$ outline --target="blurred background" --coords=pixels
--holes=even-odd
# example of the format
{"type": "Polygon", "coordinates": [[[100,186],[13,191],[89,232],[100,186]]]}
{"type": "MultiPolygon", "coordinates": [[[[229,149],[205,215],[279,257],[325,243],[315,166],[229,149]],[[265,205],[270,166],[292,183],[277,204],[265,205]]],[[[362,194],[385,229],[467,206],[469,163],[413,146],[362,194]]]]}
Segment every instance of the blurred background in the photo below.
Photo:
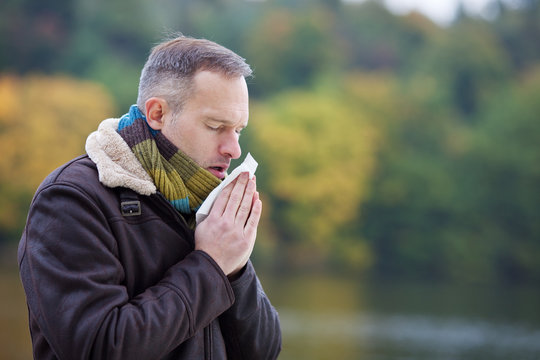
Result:
{"type": "Polygon", "coordinates": [[[249,80],[252,119],[241,140],[245,155],[249,150],[259,162],[258,182],[264,203],[264,214],[253,259],[267,292],[281,316],[284,339],[283,359],[540,359],[540,50],[540,0],[415,1],[257,0],[1,0],[0,5],[0,344],[0,359],[32,359],[24,295],[17,273],[16,249],[32,195],[43,178],[57,166],[83,152],[86,137],[103,118],[121,116],[136,99],[139,74],[151,47],[174,32],[211,39],[236,51],[252,65],[256,76],[249,80]]]}

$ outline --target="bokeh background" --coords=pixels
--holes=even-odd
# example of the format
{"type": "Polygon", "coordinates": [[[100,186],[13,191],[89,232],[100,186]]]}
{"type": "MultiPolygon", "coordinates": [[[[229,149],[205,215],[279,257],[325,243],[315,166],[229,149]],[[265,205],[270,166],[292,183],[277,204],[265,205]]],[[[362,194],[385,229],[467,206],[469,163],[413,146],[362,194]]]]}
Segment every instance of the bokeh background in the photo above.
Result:
{"type": "Polygon", "coordinates": [[[256,0],[0,0],[0,350],[0,359],[32,359],[24,295],[18,278],[16,250],[33,192],[49,171],[84,151],[85,138],[103,118],[121,116],[136,99],[138,76],[151,47],[173,33],[209,38],[236,51],[252,65],[256,76],[249,80],[251,99],[251,123],[242,136],[242,147],[259,161],[258,182],[264,203],[264,214],[253,259],[268,294],[281,315],[284,339],[283,359],[540,359],[540,0],[417,1],[416,8],[413,1],[256,0]]]}

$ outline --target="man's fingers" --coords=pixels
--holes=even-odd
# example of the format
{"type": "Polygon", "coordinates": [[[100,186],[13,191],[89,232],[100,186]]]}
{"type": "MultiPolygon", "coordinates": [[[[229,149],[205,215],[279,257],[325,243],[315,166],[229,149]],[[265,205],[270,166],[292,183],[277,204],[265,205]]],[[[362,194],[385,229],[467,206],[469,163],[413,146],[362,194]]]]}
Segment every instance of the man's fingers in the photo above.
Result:
{"type": "Polygon", "coordinates": [[[223,189],[217,197],[214,203],[210,212],[210,213],[214,212],[215,213],[219,216],[223,215],[223,211],[224,212],[229,200],[230,195],[238,179],[236,179],[233,181],[224,188],[223,189]]]}
{"type": "Polygon", "coordinates": [[[246,188],[246,184],[248,183],[249,179],[249,173],[242,173],[236,180],[236,182],[231,192],[229,197],[228,202],[224,211],[224,216],[226,216],[234,219],[242,202],[246,188]]]}
{"type": "Polygon", "coordinates": [[[254,180],[249,180],[247,184],[244,192],[243,197],[237,211],[236,215],[235,222],[240,224],[243,226],[246,222],[249,215],[252,210],[253,203],[254,199],[254,196],[256,192],[256,185],[254,180]]]}
{"type": "Polygon", "coordinates": [[[259,197],[257,192],[253,199],[253,205],[248,219],[247,220],[244,231],[245,236],[249,238],[255,238],[259,222],[262,212],[262,203],[259,197]]]}
{"type": "Polygon", "coordinates": [[[196,249],[204,250],[213,257],[222,269],[228,275],[238,270],[246,264],[253,250],[262,209],[262,204],[256,189],[255,179],[249,179],[249,173],[243,173],[223,190],[216,200],[208,218],[196,228],[195,239],[196,249]]]}
{"type": "Polygon", "coordinates": [[[235,223],[239,223],[245,225],[255,203],[258,198],[258,194],[255,199],[256,189],[255,179],[249,179],[249,173],[243,173],[229,185],[227,185],[216,199],[211,212],[212,213],[218,216],[225,216],[231,219],[235,223]]]}

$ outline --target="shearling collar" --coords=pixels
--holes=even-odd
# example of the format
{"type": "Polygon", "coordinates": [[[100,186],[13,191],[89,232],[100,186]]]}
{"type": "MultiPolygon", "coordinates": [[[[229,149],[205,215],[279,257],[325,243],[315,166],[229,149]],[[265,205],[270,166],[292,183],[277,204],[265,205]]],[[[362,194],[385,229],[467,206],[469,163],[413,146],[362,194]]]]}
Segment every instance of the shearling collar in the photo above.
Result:
{"type": "Polygon", "coordinates": [[[86,142],[86,151],[90,158],[96,165],[98,170],[100,183],[108,187],[126,187],[142,195],[150,195],[156,193],[156,187],[151,178],[144,169],[127,144],[116,130],[120,119],[107,119],[100,124],[97,130],[89,135],[86,142]]]}

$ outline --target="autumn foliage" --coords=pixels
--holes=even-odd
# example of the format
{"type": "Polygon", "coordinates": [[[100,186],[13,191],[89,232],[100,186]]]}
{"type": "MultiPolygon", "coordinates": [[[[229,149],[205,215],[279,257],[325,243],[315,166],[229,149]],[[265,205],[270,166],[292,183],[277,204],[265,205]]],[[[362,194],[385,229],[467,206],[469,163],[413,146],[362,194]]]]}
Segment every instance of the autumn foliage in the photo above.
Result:
{"type": "Polygon", "coordinates": [[[27,76],[1,75],[0,80],[0,154],[0,196],[2,200],[0,208],[0,227],[4,233],[19,230],[28,202],[21,199],[28,200],[44,177],[56,167],[76,156],[84,153],[84,145],[87,135],[96,127],[100,120],[111,115],[113,104],[105,89],[96,84],[67,77],[27,76]]]}

